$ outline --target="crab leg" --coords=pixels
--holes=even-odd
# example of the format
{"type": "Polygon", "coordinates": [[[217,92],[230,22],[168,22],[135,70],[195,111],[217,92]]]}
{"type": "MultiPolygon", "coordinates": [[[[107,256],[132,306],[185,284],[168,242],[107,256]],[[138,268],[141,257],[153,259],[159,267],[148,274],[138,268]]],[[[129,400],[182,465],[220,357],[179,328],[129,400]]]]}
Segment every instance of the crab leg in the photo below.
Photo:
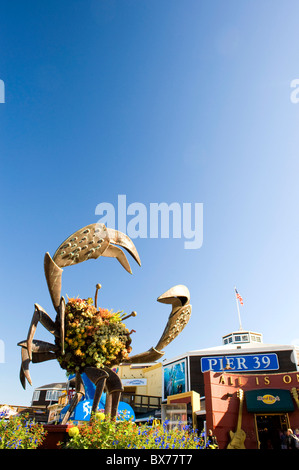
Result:
{"type": "Polygon", "coordinates": [[[61,287],[61,280],[63,269],[58,266],[53,260],[47,251],[44,258],[44,267],[45,275],[50,295],[54,308],[58,313],[60,303],[61,287]]]}
{"type": "Polygon", "coordinates": [[[23,347],[22,346],[21,353],[21,357],[22,361],[20,371],[20,380],[22,385],[25,390],[26,386],[26,379],[31,386],[32,382],[29,371],[29,367],[30,361],[27,348],[23,347]]]}
{"type": "Polygon", "coordinates": [[[106,382],[106,380],[109,376],[107,372],[105,370],[92,367],[87,367],[84,372],[85,372],[87,376],[96,386],[96,388],[91,412],[94,413],[97,411],[100,399],[104,389],[106,382]]]}
{"type": "Polygon", "coordinates": [[[65,329],[65,306],[66,306],[64,297],[61,297],[59,308],[60,328],[60,337],[61,349],[61,353],[63,356],[65,351],[64,349],[65,329]]]}
{"type": "Polygon", "coordinates": [[[105,409],[105,414],[110,415],[112,420],[116,419],[117,412],[121,394],[124,389],[121,381],[118,375],[114,371],[110,369],[105,367],[105,370],[109,375],[106,382],[106,387],[107,391],[105,409]]]}
{"type": "MultiPolygon", "coordinates": [[[[56,345],[42,341],[37,340],[33,340],[32,345],[32,362],[34,363],[43,362],[49,360],[56,359],[56,353],[57,349],[56,345]]],[[[27,341],[23,341],[18,343],[19,346],[21,346],[21,354],[22,362],[20,372],[20,380],[23,387],[25,389],[26,379],[31,386],[32,383],[29,371],[29,365],[31,360],[29,356],[27,345],[27,341]]]]}
{"type": "Polygon", "coordinates": [[[55,336],[59,338],[59,332],[56,327],[53,321],[46,312],[39,304],[35,304],[35,308],[30,327],[28,332],[27,339],[27,348],[30,361],[32,357],[32,344],[33,338],[37,327],[38,321],[51,333],[55,336]]]}
{"type": "Polygon", "coordinates": [[[75,386],[76,392],[64,417],[63,416],[62,425],[66,424],[74,410],[77,405],[81,399],[85,394],[85,390],[83,382],[80,374],[77,371],[75,381],[76,385],[75,386]]]}
{"type": "Polygon", "coordinates": [[[164,351],[158,351],[153,347],[148,350],[148,351],[141,353],[135,355],[129,358],[126,362],[133,363],[143,363],[153,362],[158,360],[164,355],[164,351]]]}
{"type": "Polygon", "coordinates": [[[173,287],[159,297],[158,297],[157,301],[172,305],[172,310],[169,316],[168,321],[160,339],[155,347],[143,353],[138,354],[129,358],[127,362],[136,363],[156,361],[161,358],[165,353],[161,350],[177,337],[189,321],[191,315],[190,294],[188,288],[182,285],[178,285],[173,287]]]}

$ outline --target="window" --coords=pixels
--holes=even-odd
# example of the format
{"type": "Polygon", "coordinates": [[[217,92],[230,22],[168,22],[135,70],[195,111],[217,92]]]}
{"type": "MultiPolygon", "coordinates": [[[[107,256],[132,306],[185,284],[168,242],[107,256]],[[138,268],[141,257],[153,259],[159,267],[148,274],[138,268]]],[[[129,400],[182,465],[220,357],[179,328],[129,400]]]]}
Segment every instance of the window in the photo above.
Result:
{"type": "Polygon", "coordinates": [[[40,396],[40,392],[41,391],[37,390],[35,392],[34,390],[32,401],[38,401],[40,396]]]}
{"type": "Polygon", "coordinates": [[[62,391],[54,390],[49,390],[46,392],[46,396],[45,400],[48,401],[58,401],[59,396],[62,394],[62,391]]]}
{"type": "Polygon", "coordinates": [[[241,340],[241,336],[239,335],[235,335],[234,338],[236,342],[240,342],[241,340]]]}

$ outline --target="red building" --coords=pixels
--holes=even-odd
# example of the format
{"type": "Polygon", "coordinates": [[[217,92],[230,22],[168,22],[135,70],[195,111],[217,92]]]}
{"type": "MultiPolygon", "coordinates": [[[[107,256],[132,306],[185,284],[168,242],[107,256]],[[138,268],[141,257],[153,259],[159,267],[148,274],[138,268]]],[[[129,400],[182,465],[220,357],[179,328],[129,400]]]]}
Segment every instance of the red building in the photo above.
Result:
{"type": "Polygon", "coordinates": [[[218,441],[220,449],[234,446],[249,449],[263,448],[268,449],[280,449],[280,432],[290,428],[294,431],[299,428],[299,402],[298,398],[299,380],[299,372],[260,374],[239,374],[227,372],[215,373],[209,371],[204,373],[205,387],[205,408],[207,429],[213,429],[218,441]]]}
{"type": "Polygon", "coordinates": [[[292,345],[276,345],[263,343],[261,334],[249,331],[239,330],[223,337],[223,344],[217,347],[188,352],[168,361],[163,361],[163,401],[169,404],[185,403],[188,421],[200,429],[213,430],[221,449],[232,448],[258,449],[263,448],[280,448],[280,434],[290,428],[299,433],[299,402],[297,398],[299,389],[299,348],[292,345]]]}

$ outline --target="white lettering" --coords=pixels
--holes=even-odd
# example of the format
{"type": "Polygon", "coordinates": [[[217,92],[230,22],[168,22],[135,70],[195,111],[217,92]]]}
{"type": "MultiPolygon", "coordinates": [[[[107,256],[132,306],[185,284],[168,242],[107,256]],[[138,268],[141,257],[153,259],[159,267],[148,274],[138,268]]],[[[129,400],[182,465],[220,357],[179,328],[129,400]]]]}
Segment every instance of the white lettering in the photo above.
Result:
{"type": "Polygon", "coordinates": [[[137,211],[136,217],[129,221],[127,227],[127,232],[131,238],[147,238],[147,214],[146,207],[141,203],[136,202],[128,205],[127,215],[135,215],[137,211]],[[136,228],[138,225],[138,231],[136,228]]]}
{"type": "Polygon", "coordinates": [[[5,103],[5,85],[3,80],[0,80],[0,103],[5,103]]]}
{"type": "Polygon", "coordinates": [[[126,228],[126,195],[119,195],[118,198],[118,230],[124,233],[127,233],[126,228]]]}
{"type": "Polygon", "coordinates": [[[191,221],[191,204],[183,203],[183,211],[184,215],[183,222],[183,231],[185,238],[189,239],[193,239],[193,241],[189,241],[184,243],[185,249],[198,249],[202,246],[203,242],[203,203],[195,203],[195,213],[194,230],[191,229],[192,224],[191,221]]]}
{"type": "Polygon", "coordinates": [[[227,364],[227,366],[231,369],[235,369],[234,362],[234,358],[232,357],[228,357],[230,358],[226,358],[227,364]]]}
{"type": "Polygon", "coordinates": [[[213,366],[216,366],[217,364],[217,359],[211,358],[213,359],[208,359],[209,366],[208,370],[213,370],[213,366]]]}
{"type": "Polygon", "coordinates": [[[236,357],[237,363],[237,369],[240,370],[244,369],[248,369],[248,368],[245,363],[245,358],[240,357],[236,357]]]}
{"type": "Polygon", "coordinates": [[[98,222],[104,224],[108,227],[114,229],[115,227],[115,212],[114,207],[112,204],[104,202],[105,203],[101,203],[96,206],[95,214],[103,216],[98,222]]]}
{"type": "Polygon", "coordinates": [[[165,203],[150,203],[150,238],[158,238],[159,218],[159,214],[160,212],[161,228],[161,238],[169,238],[169,224],[170,220],[169,216],[170,210],[173,215],[173,238],[181,238],[181,209],[179,203],[173,203],[169,206],[165,203]]]}
{"type": "MultiPolygon", "coordinates": [[[[183,225],[183,235],[186,240],[184,243],[184,249],[198,249],[202,246],[203,240],[203,203],[195,203],[194,208],[194,228],[192,228],[192,203],[183,203],[182,211],[179,203],[174,202],[169,205],[164,203],[150,203],[150,210],[149,219],[150,225],[149,230],[150,238],[158,238],[159,234],[163,238],[170,238],[170,225],[172,225],[172,238],[182,238],[182,223],[183,225]]],[[[147,209],[145,205],[139,202],[132,203],[127,207],[126,195],[118,195],[117,220],[118,225],[116,228],[116,212],[113,204],[106,202],[101,203],[96,206],[95,213],[101,217],[98,221],[99,224],[105,224],[108,228],[117,229],[126,234],[131,238],[147,238],[148,232],[148,218],[147,209]],[[127,221],[127,216],[134,216],[128,222],[127,221]]]]}
{"type": "Polygon", "coordinates": [[[290,86],[293,88],[295,88],[295,90],[293,90],[290,96],[291,102],[295,104],[297,104],[299,101],[299,95],[298,97],[299,91],[299,79],[294,79],[293,81],[292,79],[290,86]]]}

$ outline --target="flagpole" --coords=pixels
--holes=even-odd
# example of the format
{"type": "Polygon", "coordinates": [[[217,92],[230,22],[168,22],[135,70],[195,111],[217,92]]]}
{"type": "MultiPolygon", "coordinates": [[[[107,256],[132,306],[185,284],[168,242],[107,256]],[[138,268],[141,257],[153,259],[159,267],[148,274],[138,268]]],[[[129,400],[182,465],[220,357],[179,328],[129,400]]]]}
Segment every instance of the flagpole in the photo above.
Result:
{"type": "Polygon", "coordinates": [[[238,299],[236,295],[237,290],[235,286],[234,290],[235,288],[235,294],[237,306],[238,315],[240,328],[238,329],[243,330],[241,322],[241,320],[239,306],[238,299]]]}

